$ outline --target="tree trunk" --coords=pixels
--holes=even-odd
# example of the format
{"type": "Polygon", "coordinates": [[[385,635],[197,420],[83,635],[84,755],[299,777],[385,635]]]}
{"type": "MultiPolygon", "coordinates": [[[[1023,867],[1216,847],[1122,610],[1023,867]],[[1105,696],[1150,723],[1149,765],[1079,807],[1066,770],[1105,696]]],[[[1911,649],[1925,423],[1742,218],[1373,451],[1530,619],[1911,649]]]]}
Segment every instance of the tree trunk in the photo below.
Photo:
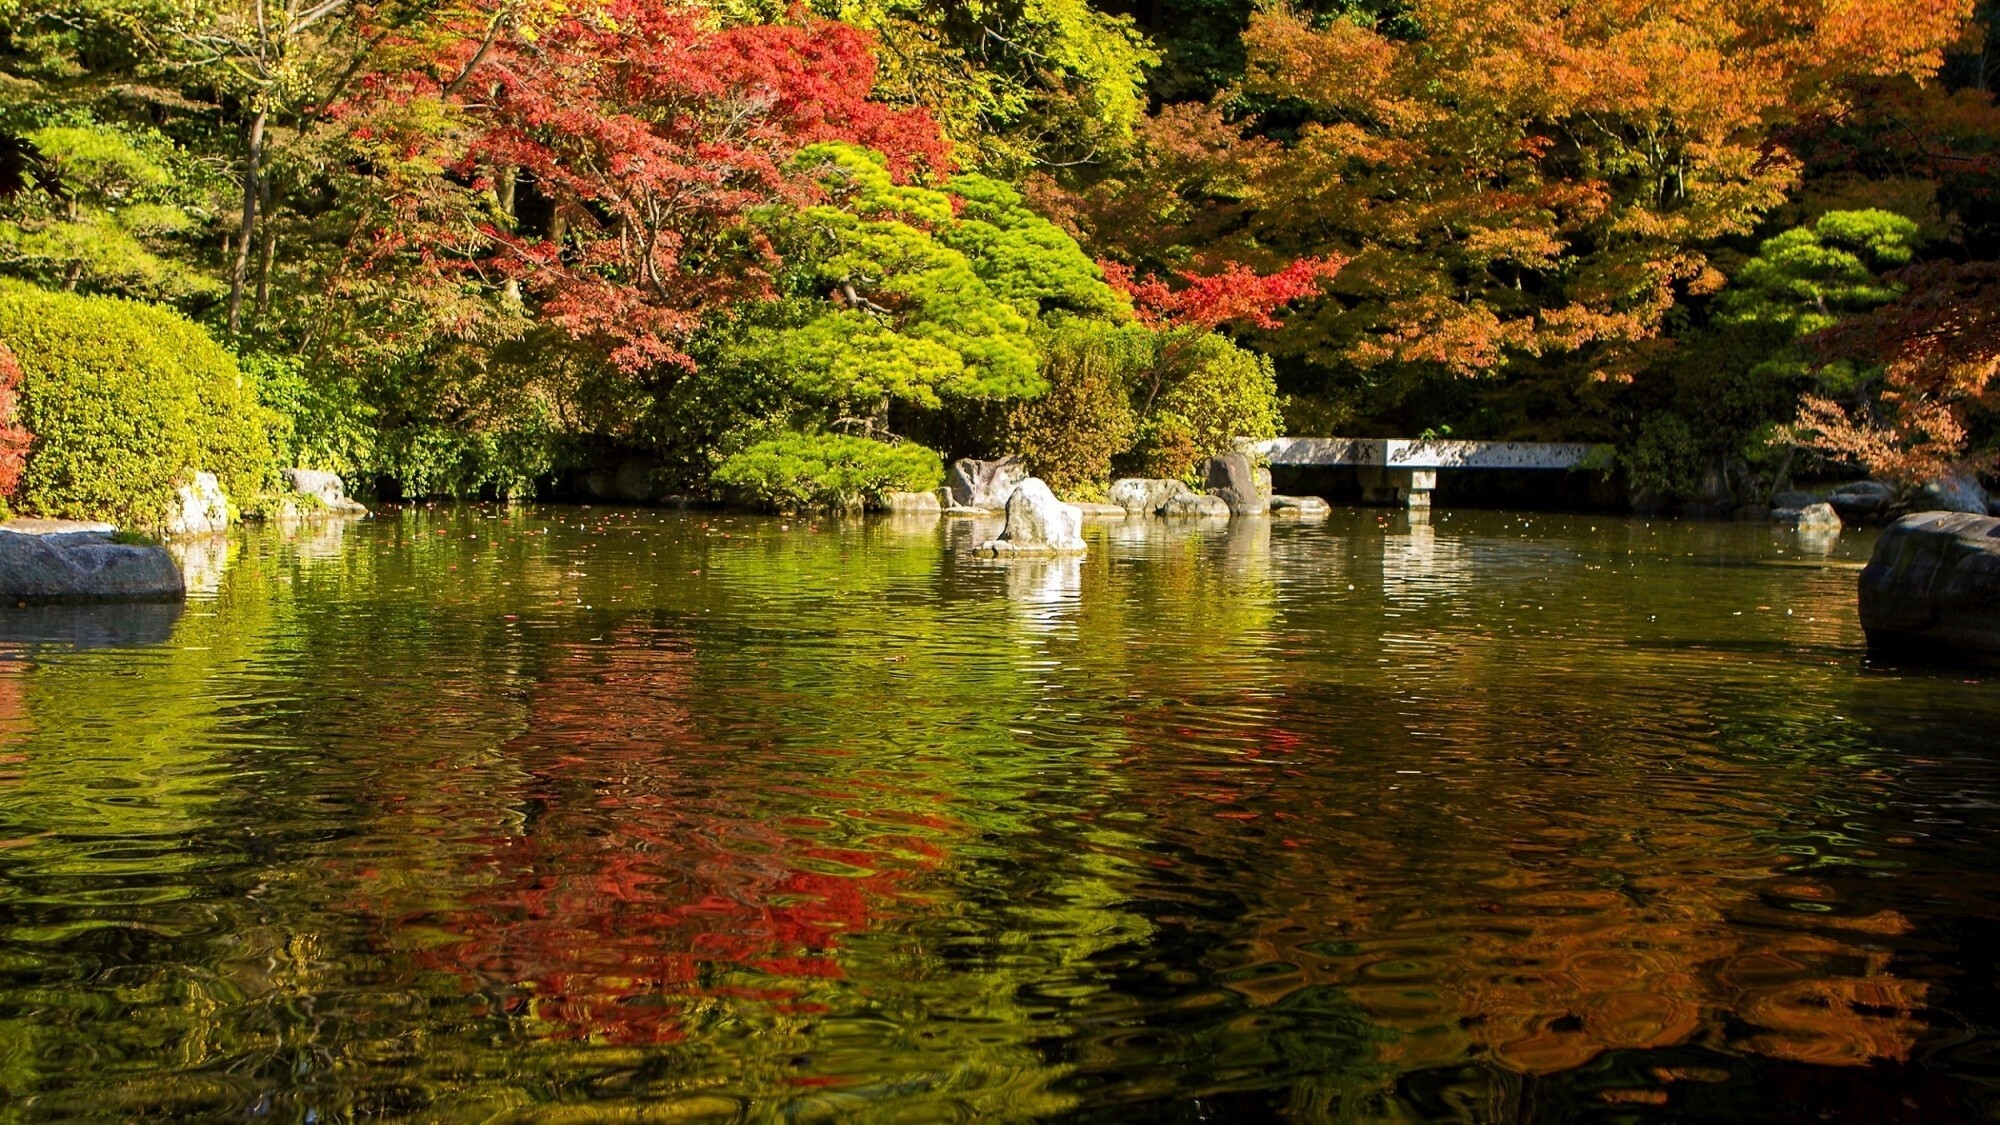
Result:
{"type": "Polygon", "coordinates": [[[261,231],[257,285],[255,299],[255,317],[260,321],[268,313],[270,301],[270,275],[274,260],[277,235],[275,226],[269,222],[270,202],[267,198],[264,207],[266,218],[261,231]]]}
{"type": "Polygon", "coordinates": [[[260,109],[252,119],[248,133],[241,222],[236,241],[236,250],[231,275],[231,288],[228,307],[228,330],[233,335],[240,333],[242,326],[242,307],[247,278],[252,240],[255,234],[261,185],[261,160],[267,111],[260,109]]]}

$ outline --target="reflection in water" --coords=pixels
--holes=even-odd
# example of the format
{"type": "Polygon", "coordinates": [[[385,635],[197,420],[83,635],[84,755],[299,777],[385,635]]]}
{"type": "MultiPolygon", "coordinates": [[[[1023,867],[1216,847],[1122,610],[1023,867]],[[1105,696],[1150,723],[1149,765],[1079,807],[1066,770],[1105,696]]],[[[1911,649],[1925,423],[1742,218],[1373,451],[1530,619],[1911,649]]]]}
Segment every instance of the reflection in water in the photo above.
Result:
{"type": "Polygon", "coordinates": [[[212,598],[218,593],[229,561],[231,542],[228,534],[217,534],[179,537],[168,541],[167,547],[182,572],[188,596],[192,598],[212,598]]]}
{"type": "Polygon", "coordinates": [[[1985,1115],[1996,1002],[1986,953],[2000,928],[2000,771],[1987,746],[2000,703],[1965,676],[1870,669],[1852,613],[1852,574],[1871,537],[1852,533],[1818,556],[1764,528],[1451,512],[1415,525],[1371,511],[1316,521],[1092,521],[1084,560],[977,559],[994,520],[836,521],[517,507],[407,510],[330,532],[268,528],[237,537],[209,596],[151,624],[87,625],[14,617],[0,676],[0,1088],[14,1117],[518,1117],[1099,1118],[1485,1119],[1653,1110],[1672,1118],[1843,1115],[1942,1120],[1985,1115]]]}
{"type": "Polygon", "coordinates": [[[1073,617],[1082,587],[1082,559],[1074,556],[1051,558],[1019,557],[996,562],[996,566],[1004,573],[1007,597],[1018,609],[1022,620],[1033,627],[1043,629],[1052,628],[1073,617]]]}
{"type": "Polygon", "coordinates": [[[0,607],[0,655],[24,646],[55,645],[76,649],[143,646],[167,643],[184,609],[178,602],[87,605],[64,605],[58,604],[0,607]]]}

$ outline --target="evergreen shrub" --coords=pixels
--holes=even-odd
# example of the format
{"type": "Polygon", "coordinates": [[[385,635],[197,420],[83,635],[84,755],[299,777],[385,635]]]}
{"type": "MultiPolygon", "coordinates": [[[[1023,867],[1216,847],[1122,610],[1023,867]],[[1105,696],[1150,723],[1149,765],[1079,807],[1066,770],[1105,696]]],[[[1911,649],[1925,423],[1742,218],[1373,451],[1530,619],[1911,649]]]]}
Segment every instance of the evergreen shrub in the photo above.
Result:
{"type": "Polygon", "coordinates": [[[931,491],[943,482],[943,466],[938,452],[912,443],[893,444],[849,435],[788,433],[756,442],[723,460],[713,476],[714,484],[739,492],[744,500],[775,510],[850,510],[889,491],[931,491]]]}
{"type": "Polygon", "coordinates": [[[199,470],[214,473],[236,506],[254,509],[273,485],[278,467],[270,416],[232,356],[203,329],[174,311],[134,301],[45,290],[21,282],[0,281],[0,342],[10,347],[22,369],[21,422],[36,436],[18,490],[18,509],[41,516],[101,519],[144,528],[162,524],[178,486],[199,470]]]}

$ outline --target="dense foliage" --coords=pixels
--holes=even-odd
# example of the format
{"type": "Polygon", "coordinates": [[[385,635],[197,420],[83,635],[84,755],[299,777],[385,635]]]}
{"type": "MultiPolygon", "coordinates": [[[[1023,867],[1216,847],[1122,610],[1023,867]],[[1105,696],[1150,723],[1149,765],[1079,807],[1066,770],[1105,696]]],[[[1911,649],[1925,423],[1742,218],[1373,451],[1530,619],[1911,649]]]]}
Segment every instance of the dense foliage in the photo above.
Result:
{"type": "Polygon", "coordinates": [[[1179,473],[1238,438],[1280,431],[1613,440],[1635,490],[1665,500],[1748,501],[1799,474],[1876,472],[1908,482],[1987,460],[1994,447],[1994,265],[2000,254],[2000,126],[1984,44],[1992,13],[1968,0],[1719,0],[1578,5],[1547,0],[1167,0],[1135,5],[1083,0],[600,0],[569,6],[527,0],[247,1],[189,7],[144,0],[0,0],[0,273],[49,289],[170,304],[224,338],[277,422],[275,456],[406,494],[532,494],[632,450],[653,458],[665,487],[715,495],[718,467],[781,435],[848,435],[957,456],[1019,452],[1075,496],[1117,472],[1179,473]]]}
{"type": "Polygon", "coordinates": [[[929,491],[943,482],[943,469],[937,453],[909,443],[893,444],[840,434],[787,434],[753,443],[726,459],[716,470],[715,481],[759,505],[786,512],[808,509],[852,510],[890,491],[929,491]]]}
{"type": "Polygon", "coordinates": [[[48,292],[17,282],[0,282],[0,339],[21,365],[21,421],[36,438],[16,495],[19,509],[31,515],[116,518],[144,528],[161,525],[176,488],[198,470],[212,471],[235,504],[251,508],[269,491],[277,465],[267,413],[233,358],[200,327],[172,311],[128,300],[48,292]]]}

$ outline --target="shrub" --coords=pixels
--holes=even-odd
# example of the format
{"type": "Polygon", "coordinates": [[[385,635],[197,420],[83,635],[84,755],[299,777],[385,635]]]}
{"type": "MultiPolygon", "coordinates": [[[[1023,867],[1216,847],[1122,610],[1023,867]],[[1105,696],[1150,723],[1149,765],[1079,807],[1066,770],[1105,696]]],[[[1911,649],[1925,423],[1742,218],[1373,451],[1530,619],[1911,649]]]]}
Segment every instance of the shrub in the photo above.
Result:
{"type": "Polygon", "coordinates": [[[1156,413],[1139,427],[1137,442],[1126,462],[1128,471],[1137,476],[1162,479],[1190,479],[1195,465],[1204,456],[1191,428],[1184,420],[1175,415],[1156,413]]]}
{"type": "Polygon", "coordinates": [[[1657,414],[1646,419],[1623,459],[1634,501],[1642,506],[1685,499],[1698,489],[1702,448],[1694,433],[1682,419],[1672,414],[1657,414]]]}
{"type": "Polygon", "coordinates": [[[1102,340],[1081,334],[1055,341],[1046,354],[1043,370],[1051,388],[1039,397],[1015,404],[1009,411],[1004,426],[1003,446],[1025,459],[1033,473],[1062,495],[1099,495],[1110,478],[1112,460],[1131,444],[1136,424],[1127,383],[1113,353],[1102,340]]]}
{"type": "Polygon", "coordinates": [[[725,459],[712,476],[715,484],[740,492],[746,500],[780,511],[811,509],[853,509],[868,499],[890,491],[926,491],[940,486],[944,474],[939,453],[915,444],[894,444],[845,435],[789,433],[757,442],[725,459]]]}
{"type": "Polygon", "coordinates": [[[309,370],[301,358],[256,351],[239,357],[240,366],[254,381],[260,403],[272,411],[272,439],[282,466],[335,471],[352,480],[374,461],[376,435],[373,408],[363,401],[356,381],[327,372],[309,370]]]}
{"type": "Polygon", "coordinates": [[[375,469],[395,480],[405,497],[474,498],[490,490],[501,497],[526,498],[535,495],[537,479],[555,468],[558,437],[543,420],[531,419],[519,428],[466,431],[435,425],[407,426],[382,433],[376,447],[375,469]]]}
{"type": "Polygon", "coordinates": [[[1199,459],[1235,451],[1238,438],[1260,439],[1277,436],[1283,423],[1282,404],[1271,359],[1244,350],[1225,337],[1212,333],[1190,334],[1184,331],[1164,337],[1158,368],[1148,378],[1152,402],[1144,415],[1130,462],[1144,475],[1175,478],[1189,477],[1199,459]]]}
{"type": "Polygon", "coordinates": [[[18,282],[0,282],[0,342],[10,346],[22,366],[22,420],[36,436],[18,492],[22,509],[39,515],[104,519],[145,527],[162,523],[177,487],[198,470],[212,471],[237,505],[255,506],[273,482],[277,465],[270,435],[270,416],[232,357],[202,329],[173,311],[128,300],[48,291],[18,282]]]}

